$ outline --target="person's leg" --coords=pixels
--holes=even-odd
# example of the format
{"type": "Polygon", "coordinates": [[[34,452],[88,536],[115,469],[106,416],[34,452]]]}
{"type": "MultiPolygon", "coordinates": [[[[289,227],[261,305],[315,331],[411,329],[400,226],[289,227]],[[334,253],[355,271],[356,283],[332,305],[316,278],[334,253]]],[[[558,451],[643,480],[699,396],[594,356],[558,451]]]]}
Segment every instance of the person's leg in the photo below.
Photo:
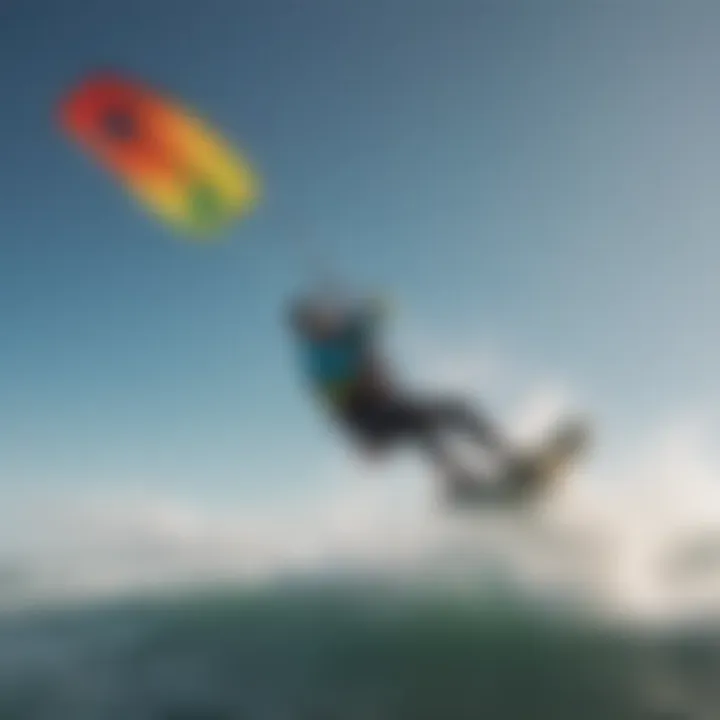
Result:
{"type": "Polygon", "coordinates": [[[463,485],[477,484],[477,474],[464,469],[448,449],[443,438],[443,431],[450,430],[469,434],[477,444],[494,452],[502,463],[506,460],[507,449],[504,439],[488,420],[461,401],[449,399],[421,399],[408,395],[398,394],[358,398],[347,410],[346,420],[358,437],[362,437],[365,448],[386,449],[404,440],[414,440],[418,442],[443,475],[463,485]]]}
{"type": "Polygon", "coordinates": [[[426,424],[431,426],[436,433],[445,430],[456,431],[468,435],[479,445],[503,456],[509,455],[510,449],[507,441],[500,431],[485,414],[473,408],[465,401],[454,398],[439,398],[417,403],[418,408],[426,417],[426,424]]]}
{"type": "MultiPolygon", "coordinates": [[[[382,401],[373,404],[360,415],[365,431],[370,433],[381,446],[388,447],[407,440],[417,442],[443,474],[455,477],[467,475],[449,450],[443,436],[443,431],[447,429],[456,429],[486,438],[486,432],[477,419],[472,416],[468,417],[464,409],[456,404],[429,402],[407,395],[385,396],[382,401]]],[[[486,439],[484,445],[489,445],[491,441],[486,439]]]]}
{"type": "Polygon", "coordinates": [[[500,466],[504,466],[513,456],[505,439],[487,418],[462,401],[448,398],[422,399],[407,395],[394,397],[385,404],[378,423],[387,442],[391,444],[401,438],[409,438],[417,441],[436,467],[442,479],[446,498],[450,503],[465,504],[472,502],[485,502],[498,496],[498,489],[489,477],[485,479],[480,468],[472,469],[462,464],[449,449],[446,443],[445,431],[454,431],[469,435],[475,443],[490,451],[500,466]]]}
{"type": "Polygon", "coordinates": [[[406,440],[419,441],[434,461],[444,467],[451,461],[437,431],[435,418],[426,405],[403,396],[386,394],[381,396],[372,395],[358,396],[344,409],[344,419],[350,432],[364,451],[372,453],[393,447],[406,440]]]}
{"type": "MultiPolygon", "coordinates": [[[[429,417],[424,414],[422,423],[414,425],[414,437],[435,467],[439,479],[441,496],[448,505],[461,507],[490,501],[496,498],[498,490],[489,477],[485,477],[483,470],[470,468],[462,465],[446,445],[442,436],[442,426],[435,416],[429,417]]],[[[420,415],[428,410],[425,406],[418,406],[414,411],[420,415]]]]}

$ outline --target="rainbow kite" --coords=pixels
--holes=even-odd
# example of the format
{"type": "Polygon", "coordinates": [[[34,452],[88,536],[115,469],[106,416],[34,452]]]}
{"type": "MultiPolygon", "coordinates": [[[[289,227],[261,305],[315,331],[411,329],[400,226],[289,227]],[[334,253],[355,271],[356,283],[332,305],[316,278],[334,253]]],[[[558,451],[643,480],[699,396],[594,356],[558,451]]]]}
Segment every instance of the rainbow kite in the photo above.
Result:
{"type": "Polygon", "coordinates": [[[137,82],[107,72],[88,78],[63,98],[60,107],[60,124],[77,142],[120,178],[132,193],[163,218],[179,228],[197,235],[205,235],[223,228],[252,209],[258,197],[257,182],[246,161],[232,150],[220,137],[184,108],[137,82]]]}

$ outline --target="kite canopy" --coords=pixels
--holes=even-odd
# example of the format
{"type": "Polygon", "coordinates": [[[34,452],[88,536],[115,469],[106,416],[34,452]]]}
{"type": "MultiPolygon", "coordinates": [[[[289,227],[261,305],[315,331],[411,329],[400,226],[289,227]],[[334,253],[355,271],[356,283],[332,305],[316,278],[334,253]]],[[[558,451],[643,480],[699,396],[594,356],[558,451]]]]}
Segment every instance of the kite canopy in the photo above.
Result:
{"type": "Polygon", "coordinates": [[[258,197],[257,182],[247,162],[214,132],[190,112],[139,82],[104,72],[88,78],[74,88],[62,99],[59,112],[61,125],[68,134],[119,178],[133,194],[164,219],[180,229],[202,236],[225,227],[251,210],[258,197]]]}

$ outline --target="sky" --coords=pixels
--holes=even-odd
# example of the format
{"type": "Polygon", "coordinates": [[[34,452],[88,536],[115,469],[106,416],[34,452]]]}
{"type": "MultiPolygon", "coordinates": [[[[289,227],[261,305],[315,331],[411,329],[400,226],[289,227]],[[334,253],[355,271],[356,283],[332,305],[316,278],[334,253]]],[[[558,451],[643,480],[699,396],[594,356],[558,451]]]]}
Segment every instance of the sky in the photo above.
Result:
{"type": "Polygon", "coordinates": [[[394,308],[385,334],[402,367],[419,377],[445,377],[479,397],[506,423],[510,406],[539,385],[570,393],[602,428],[600,453],[621,452],[651,428],[685,417],[701,418],[711,435],[717,429],[720,268],[720,185],[719,8],[715,2],[529,2],[273,0],[233,2],[11,2],[0,8],[0,317],[2,324],[0,395],[0,506],[21,496],[75,498],[138,490],[197,506],[242,509],[255,502],[292,503],[331,485],[341,443],[305,392],[283,316],[288,300],[311,280],[297,242],[308,240],[355,289],[386,294],[394,308]],[[62,137],[52,118],[56,102],[83,74],[107,65],[131,73],[180,98],[207,118],[248,155],[262,178],[266,197],[256,213],[219,245],[200,247],[186,243],[128,199],[119,186],[62,137]]]}

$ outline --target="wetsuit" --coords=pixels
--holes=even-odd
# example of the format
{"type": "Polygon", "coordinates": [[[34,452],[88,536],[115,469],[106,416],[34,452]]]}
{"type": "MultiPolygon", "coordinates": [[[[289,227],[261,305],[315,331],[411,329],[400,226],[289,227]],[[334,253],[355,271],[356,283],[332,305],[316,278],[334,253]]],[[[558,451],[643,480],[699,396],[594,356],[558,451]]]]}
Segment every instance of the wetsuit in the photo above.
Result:
{"type": "Polygon", "coordinates": [[[384,449],[402,440],[416,440],[446,467],[451,462],[439,437],[444,430],[455,430],[468,434],[478,443],[493,450],[501,450],[503,443],[493,427],[461,401],[449,398],[420,398],[399,388],[387,378],[386,369],[375,354],[375,341],[381,313],[370,305],[345,313],[333,331],[318,335],[306,332],[296,324],[304,373],[317,393],[363,447],[370,450],[384,449]]]}

